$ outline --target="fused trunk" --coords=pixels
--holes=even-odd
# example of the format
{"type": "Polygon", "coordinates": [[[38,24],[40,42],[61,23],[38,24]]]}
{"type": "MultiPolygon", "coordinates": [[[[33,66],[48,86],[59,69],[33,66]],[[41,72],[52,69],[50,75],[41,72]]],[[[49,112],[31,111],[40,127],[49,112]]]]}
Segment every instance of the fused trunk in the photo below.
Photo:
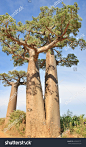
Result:
{"type": "Polygon", "coordinates": [[[9,121],[9,116],[12,111],[13,113],[13,110],[16,110],[17,98],[18,85],[15,83],[13,83],[11,89],[11,91],[8,105],[6,117],[5,122],[5,126],[9,121]]]}
{"type": "Polygon", "coordinates": [[[46,117],[46,124],[47,130],[46,128],[47,133],[47,137],[58,137],[60,134],[60,116],[59,101],[58,83],[57,74],[56,62],[53,50],[51,48],[46,54],[46,67],[45,82],[45,101],[46,117]]]}
{"type": "Polygon", "coordinates": [[[39,138],[40,137],[44,137],[44,132],[43,128],[45,123],[45,115],[44,106],[42,90],[40,79],[39,73],[38,62],[34,60],[34,50],[31,50],[29,53],[30,56],[29,61],[27,73],[27,80],[26,97],[26,137],[35,137],[39,138]]]}

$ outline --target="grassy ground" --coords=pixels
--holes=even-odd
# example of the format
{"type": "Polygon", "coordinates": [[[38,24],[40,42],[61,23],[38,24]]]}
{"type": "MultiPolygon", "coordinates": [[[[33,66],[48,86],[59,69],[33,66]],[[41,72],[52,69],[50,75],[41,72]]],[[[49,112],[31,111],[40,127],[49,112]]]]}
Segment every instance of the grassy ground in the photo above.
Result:
{"type": "Polygon", "coordinates": [[[10,115],[10,120],[8,124],[9,125],[4,125],[5,119],[6,118],[0,118],[0,127],[1,131],[2,131],[8,134],[9,135],[10,135],[17,138],[17,137],[22,138],[20,137],[25,137],[25,133],[26,119],[26,113],[23,111],[18,110],[13,112],[12,111],[12,115],[10,115]]]}
{"type": "MultiPolygon", "coordinates": [[[[59,137],[62,138],[86,138],[86,118],[84,118],[84,115],[78,116],[79,117],[75,116],[71,116],[71,113],[68,113],[70,112],[68,109],[67,115],[62,115],[64,116],[60,117],[61,130],[61,134],[63,134],[59,137]]],[[[23,111],[18,110],[13,112],[12,113],[10,116],[10,120],[8,124],[8,125],[5,126],[4,124],[5,120],[5,118],[0,118],[0,130],[4,132],[12,137],[19,138],[24,138],[25,136],[26,120],[26,113],[23,111]]]]}

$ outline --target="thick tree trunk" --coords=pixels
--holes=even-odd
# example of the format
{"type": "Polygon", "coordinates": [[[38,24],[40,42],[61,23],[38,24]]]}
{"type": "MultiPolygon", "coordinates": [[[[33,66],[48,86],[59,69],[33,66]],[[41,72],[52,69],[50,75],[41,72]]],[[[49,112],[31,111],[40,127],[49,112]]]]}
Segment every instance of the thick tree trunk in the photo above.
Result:
{"type": "Polygon", "coordinates": [[[41,85],[38,66],[37,60],[35,63],[34,58],[33,56],[34,52],[33,50],[30,52],[29,53],[30,56],[29,61],[27,73],[27,80],[26,97],[26,137],[30,137],[33,138],[38,137],[36,138],[44,137],[44,133],[45,134],[43,129],[45,122],[45,115],[44,106],[42,90],[41,85]]]}
{"type": "Polygon", "coordinates": [[[56,62],[53,50],[51,48],[46,54],[46,67],[45,82],[45,101],[46,117],[46,128],[47,126],[46,131],[47,137],[58,137],[60,134],[60,115],[59,100],[58,84],[57,73],[56,62]]]}
{"type": "Polygon", "coordinates": [[[10,97],[8,105],[6,117],[5,121],[5,125],[9,122],[9,118],[10,114],[13,110],[16,110],[17,98],[18,85],[15,83],[13,83],[11,89],[10,97]]]}

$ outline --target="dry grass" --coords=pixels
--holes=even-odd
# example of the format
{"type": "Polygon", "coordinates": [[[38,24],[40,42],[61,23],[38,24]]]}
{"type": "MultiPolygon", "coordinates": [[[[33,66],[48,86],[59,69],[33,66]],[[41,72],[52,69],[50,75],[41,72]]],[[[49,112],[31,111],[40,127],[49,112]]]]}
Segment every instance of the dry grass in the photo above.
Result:
{"type": "MultiPolygon", "coordinates": [[[[7,135],[10,136],[12,138],[26,138],[25,134],[26,124],[26,118],[25,114],[26,116],[25,112],[19,110],[15,112],[14,111],[12,117],[11,115],[11,120],[8,125],[4,126],[5,118],[0,118],[0,126],[1,133],[2,135],[2,130],[4,134],[4,129],[6,128],[10,128],[5,132],[7,137],[7,135]],[[13,123],[15,119],[19,119],[20,114],[21,114],[25,117],[24,118],[15,124],[14,124],[11,128],[7,127],[13,123]]],[[[77,125],[77,128],[75,125],[72,130],[72,132],[70,128],[62,133],[62,137],[60,135],[60,138],[82,138],[86,138],[86,124],[82,123],[85,121],[81,116],[80,121],[80,125],[77,125]]],[[[59,138],[57,132],[55,132],[56,129],[57,131],[57,127],[55,130],[52,129],[55,128],[57,126],[53,127],[54,123],[51,128],[50,130],[48,125],[47,127],[45,123],[45,125],[42,124],[42,127],[39,123],[39,126],[41,126],[41,130],[39,127],[39,132],[38,137],[40,133],[42,136],[41,138],[59,138]],[[42,131],[42,134],[41,133],[42,131]]],[[[38,131],[37,129],[35,133],[36,134],[32,133],[34,134],[33,137],[34,138],[38,138],[35,136],[38,131]]]]}

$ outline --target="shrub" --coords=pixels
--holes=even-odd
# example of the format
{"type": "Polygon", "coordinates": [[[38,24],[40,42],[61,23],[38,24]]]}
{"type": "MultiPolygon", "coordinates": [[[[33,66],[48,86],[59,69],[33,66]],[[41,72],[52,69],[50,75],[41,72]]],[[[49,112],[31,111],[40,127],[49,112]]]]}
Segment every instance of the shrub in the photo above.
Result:
{"type": "Polygon", "coordinates": [[[5,118],[0,118],[0,125],[4,124],[5,120],[5,118]]]}
{"type": "Polygon", "coordinates": [[[85,121],[86,123],[86,118],[84,118],[84,114],[83,114],[79,116],[75,116],[77,115],[72,116],[72,111],[71,113],[68,109],[67,114],[68,115],[64,114],[62,117],[60,116],[61,133],[68,129],[69,129],[71,133],[73,132],[74,134],[74,132],[78,134],[80,135],[78,136],[82,135],[81,136],[86,138],[86,126],[85,121]]]}
{"type": "Polygon", "coordinates": [[[10,125],[15,126],[20,134],[24,135],[25,131],[26,123],[26,113],[24,111],[16,110],[18,111],[13,111],[10,115],[10,117],[8,125],[10,125]]]}
{"type": "Polygon", "coordinates": [[[16,110],[18,111],[13,111],[10,115],[9,123],[17,122],[15,123],[19,124],[22,123],[24,121],[26,124],[26,113],[24,111],[16,110]]]}

